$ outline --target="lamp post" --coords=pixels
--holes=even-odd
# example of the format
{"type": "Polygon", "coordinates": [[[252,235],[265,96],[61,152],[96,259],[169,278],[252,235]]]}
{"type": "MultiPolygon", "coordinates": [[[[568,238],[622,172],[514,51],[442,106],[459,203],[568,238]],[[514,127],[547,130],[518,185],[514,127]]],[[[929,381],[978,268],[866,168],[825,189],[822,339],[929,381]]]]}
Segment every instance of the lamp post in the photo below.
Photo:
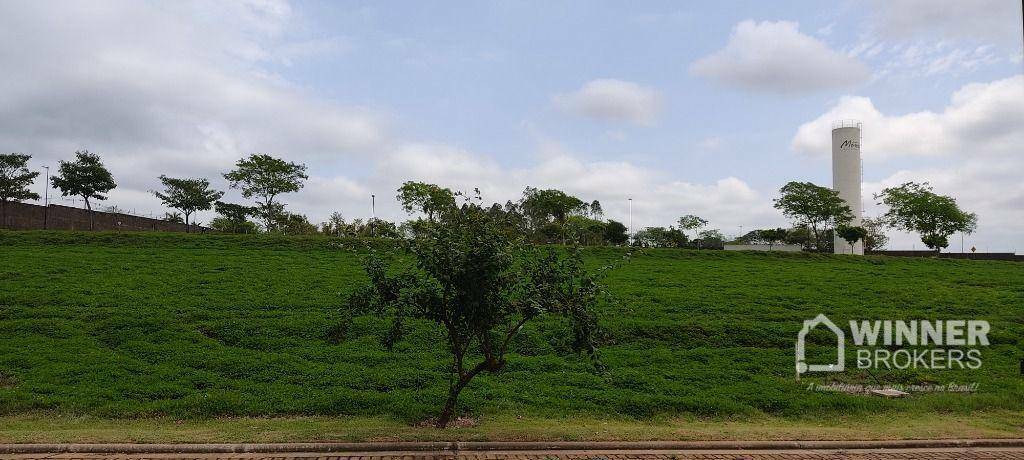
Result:
{"type": "Polygon", "coordinates": [[[632,226],[632,198],[628,198],[629,219],[628,220],[629,225],[628,232],[631,240],[633,235],[632,226]]]}
{"type": "Polygon", "coordinates": [[[375,214],[375,194],[371,194],[371,209],[370,232],[370,236],[372,237],[374,236],[375,214]]]}
{"type": "Polygon", "coordinates": [[[50,177],[49,170],[49,166],[44,166],[45,172],[46,170],[44,181],[44,223],[43,228],[46,229],[48,228],[48,192],[50,177]]]}

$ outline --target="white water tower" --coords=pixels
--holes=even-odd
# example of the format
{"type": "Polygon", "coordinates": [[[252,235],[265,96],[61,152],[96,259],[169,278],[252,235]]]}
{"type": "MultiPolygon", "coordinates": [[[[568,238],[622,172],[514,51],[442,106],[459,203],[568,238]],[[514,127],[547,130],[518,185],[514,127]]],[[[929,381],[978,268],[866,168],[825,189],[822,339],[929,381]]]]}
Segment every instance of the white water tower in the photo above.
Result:
{"type": "MultiPolygon", "coordinates": [[[[852,211],[854,217],[850,225],[855,226],[861,226],[863,209],[861,192],[862,172],[861,153],[860,149],[861,139],[861,123],[853,120],[841,120],[833,123],[832,130],[832,155],[833,189],[839,192],[839,196],[845,201],[852,211]]],[[[852,248],[846,241],[835,235],[834,244],[834,254],[850,254],[852,249],[853,254],[864,255],[863,241],[857,242],[852,248]]]]}

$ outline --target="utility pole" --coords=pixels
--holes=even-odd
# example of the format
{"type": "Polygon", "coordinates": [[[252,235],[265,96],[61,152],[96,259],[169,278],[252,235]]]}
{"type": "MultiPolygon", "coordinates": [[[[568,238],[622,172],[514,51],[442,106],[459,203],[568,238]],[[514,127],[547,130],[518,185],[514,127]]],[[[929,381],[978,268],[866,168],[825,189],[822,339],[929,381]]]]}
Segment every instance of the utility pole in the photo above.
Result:
{"type": "Polygon", "coordinates": [[[628,223],[629,225],[628,232],[631,240],[632,238],[633,233],[632,226],[632,198],[628,198],[629,210],[629,216],[628,223]]]}
{"type": "Polygon", "coordinates": [[[375,214],[375,194],[371,194],[371,213],[370,230],[370,234],[372,238],[374,236],[375,214]]]}
{"type": "Polygon", "coordinates": [[[44,166],[45,171],[44,188],[44,224],[43,228],[46,229],[48,228],[48,191],[50,179],[49,166],[44,166]]]}

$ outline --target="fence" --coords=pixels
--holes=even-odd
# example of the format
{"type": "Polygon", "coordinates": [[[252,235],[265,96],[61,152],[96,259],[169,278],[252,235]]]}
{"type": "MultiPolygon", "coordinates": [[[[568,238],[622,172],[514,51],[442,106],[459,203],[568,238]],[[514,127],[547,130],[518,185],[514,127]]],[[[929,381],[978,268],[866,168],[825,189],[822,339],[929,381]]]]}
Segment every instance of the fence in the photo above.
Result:
{"type": "Polygon", "coordinates": [[[933,257],[955,259],[984,260],[1002,260],[1024,262],[1024,255],[1018,255],[1014,253],[943,253],[931,250],[883,250],[879,251],[869,251],[865,254],[872,255],[880,255],[900,257],[933,257]]]}
{"type": "MultiPolygon", "coordinates": [[[[89,210],[53,204],[46,206],[24,203],[8,203],[6,209],[6,217],[0,228],[16,230],[38,230],[42,229],[63,230],[90,230],[89,210]]],[[[128,214],[93,211],[94,229],[100,231],[152,231],[185,232],[187,227],[183,224],[128,214]]],[[[192,225],[191,231],[208,232],[208,228],[192,225]]]]}

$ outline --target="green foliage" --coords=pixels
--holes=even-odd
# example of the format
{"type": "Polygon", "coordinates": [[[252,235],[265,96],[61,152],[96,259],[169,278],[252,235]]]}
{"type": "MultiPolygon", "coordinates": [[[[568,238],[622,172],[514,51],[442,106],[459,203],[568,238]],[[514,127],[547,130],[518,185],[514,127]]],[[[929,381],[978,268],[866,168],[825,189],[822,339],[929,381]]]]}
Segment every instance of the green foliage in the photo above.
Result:
{"type": "Polygon", "coordinates": [[[248,158],[240,159],[236,164],[236,169],[222,175],[230,182],[231,188],[240,189],[244,198],[257,197],[257,207],[260,215],[264,220],[267,230],[273,230],[275,225],[278,221],[278,215],[283,213],[283,204],[274,201],[278,195],[299,191],[303,186],[303,181],[308,179],[305,165],[286,161],[264,154],[252,154],[248,158]]]}
{"type": "Polygon", "coordinates": [[[823,239],[823,233],[832,229],[836,226],[848,223],[853,217],[851,209],[839,195],[837,191],[807,182],[789,182],[780,189],[780,197],[774,200],[774,207],[782,211],[785,216],[793,220],[800,225],[806,225],[814,236],[815,248],[821,252],[826,252],[826,246],[823,239]]]}
{"type": "Polygon", "coordinates": [[[552,249],[543,256],[528,254],[520,239],[509,235],[486,209],[472,202],[459,206],[451,205],[434,213],[436,220],[424,224],[407,246],[416,264],[393,275],[389,274],[384,260],[374,255],[367,260],[366,269],[371,284],[351,296],[350,305],[356,312],[370,311],[393,318],[384,342],[390,350],[403,338],[409,322],[416,319],[431,321],[443,329],[444,339],[431,348],[444,348],[452,355],[451,376],[447,399],[435,424],[444,428],[455,416],[459,394],[481,372],[497,373],[505,368],[507,349],[528,322],[546,314],[559,314],[571,318],[573,348],[594,352],[593,337],[596,326],[592,309],[597,299],[597,284],[582,270],[582,261],[577,253],[563,262],[552,249]]]}
{"type": "Polygon", "coordinates": [[[53,186],[61,191],[63,196],[78,196],[82,197],[87,208],[90,212],[90,230],[94,227],[91,204],[91,200],[106,200],[106,194],[117,186],[110,172],[105,167],[97,155],[85,150],[75,152],[76,157],[75,161],[60,161],[59,165],[58,174],[51,179],[53,186]]]}
{"type": "Polygon", "coordinates": [[[6,213],[7,203],[41,198],[38,194],[30,191],[28,187],[33,183],[39,172],[30,171],[27,167],[28,160],[32,159],[30,155],[12,153],[8,154],[0,154],[0,208],[0,227],[6,227],[6,213]]]}
{"type": "Polygon", "coordinates": [[[685,247],[688,240],[685,234],[680,230],[673,227],[666,228],[662,227],[647,227],[637,232],[634,236],[634,244],[643,247],[649,247],[668,248],[672,247],[677,248],[685,247]]]}
{"type": "Polygon", "coordinates": [[[282,233],[286,235],[312,235],[316,234],[320,231],[317,226],[309,222],[305,216],[300,214],[287,212],[277,214],[273,227],[274,231],[282,233]]]}
{"type": "MultiPolygon", "coordinates": [[[[596,305],[601,330],[595,337],[606,372],[595,374],[589,358],[572,353],[572,328],[565,319],[539,317],[527,323],[509,345],[502,373],[481,373],[460,395],[460,408],[482,418],[583,417],[648,420],[707,418],[729,420],[767,415],[814,421],[869,415],[947,420],[986,410],[1024,411],[1024,383],[1018,368],[1024,349],[1023,265],[1013,262],[768,253],[648,249],[621,267],[604,272],[601,283],[612,300],[596,305]],[[793,382],[793,343],[803,321],[824,312],[836,323],[873,318],[935,319],[984,319],[991,322],[990,346],[982,349],[984,365],[976,371],[959,369],[806,375],[804,386],[793,382]],[[806,382],[828,383],[834,378],[843,383],[865,384],[979,382],[976,394],[919,393],[899,399],[807,391],[806,382]]],[[[130,418],[278,417],[304,415],[385,417],[411,424],[436,414],[439,399],[447,397],[452,359],[436,323],[409,318],[403,339],[389,352],[379,343],[390,325],[374,315],[359,315],[340,302],[368,280],[361,261],[372,251],[398,269],[414,262],[391,241],[314,236],[86,232],[4,232],[0,232],[0,370],[10,384],[0,387],[0,412],[130,418]]],[[[630,249],[590,247],[579,252],[588,272],[621,261],[630,249]]]]}
{"type": "Polygon", "coordinates": [[[605,226],[604,241],[608,244],[616,246],[621,246],[627,244],[629,239],[627,227],[623,223],[613,220],[608,220],[605,226]]]}
{"type": "Polygon", "coordinates": [[[685,232],[686,231],[696,230],[707,226],[708,221],[698,216],[692,214],[683,216],[678,219],[678,224],[680,229],[685,232]]]}
{"type": "Polygon", "coordinates": [[[835,234],[841,238],[849,244],[851,248],[851,253],[852,253],[854,245],[859,241],[865,240],[868,234],[867,230],[864,227],[856,226],[839,225],[835,230],[835,234]]]}
{"type": "Polygon", "coordinates": [[[418,212],[424,213],[429,220],[433,220],[437,212],[454,207],[456,203],[454,194],[450,189],[431,184],[421,182],[407,181],[399,188],[396,198],[407,213],[418,212]]]}
{"type": "Polygon", "coordinates": [[[889,239],[885,232],[886,225],[883,219],[864,218],[862,224],[867,233],[864,239],[864,246],[866,251],[870,251],[881,250],[885,248],[889,239]]]}
{"type": "Polygon", "coordinates": [[[971,233],[976,229],[977,217],[974,213],[968,213],[960,209],[952,197],[935,194],[927,182],[923,183],[908,182],[899,186],[886,188],[876,195],[876,199],[881,199],[881,203],[890,208],[883,217],[886,223],[901,230],[919,233],[923,242],[927,247],[938,250],[948,246],[948,237],[956,232],[971,233]]]}
{"type": "Polygon", "coordinates": [[[168,222],[184,224],[185,221],[181,213],[177,212],[166,212],[161,220],[168,222]]]}
{"type": "Polygon", "coordinates": [[[217,201],[214,206],[215,210],[220,216],[213,219],[210,223],[210,227],[216,231],[230,233],[244,233],[246,234],[257,233],[259,229],[256,223],[249,220],[248,217],[257,214],[258,209],[238,204],[217,201]]]}
{"type": "Polygon", "coordinates": [[[559,190],[551,189],[540,190],[528,186],[524,191],[521,203],[522,211],[531,221],[535,227],[539,227],[548,222],[564,223],[569,214],[584,212],[588,205],[578,198],[567,194],[559,190]]]}
{"type": "Polygon", "coordinates": [[[173,178],[162,175],[159,178],[164,187],[164,192],[155,191],[151,192],[161,200],[164,205],[181,211],[184,215],[184,223],[188,232],[189,226],[189,216],[195,212],[209,210],[213,207],[213,203],[220,199],[225,192],[212,190],[207,179],[197,178],[193,179],[173,178]]]}

